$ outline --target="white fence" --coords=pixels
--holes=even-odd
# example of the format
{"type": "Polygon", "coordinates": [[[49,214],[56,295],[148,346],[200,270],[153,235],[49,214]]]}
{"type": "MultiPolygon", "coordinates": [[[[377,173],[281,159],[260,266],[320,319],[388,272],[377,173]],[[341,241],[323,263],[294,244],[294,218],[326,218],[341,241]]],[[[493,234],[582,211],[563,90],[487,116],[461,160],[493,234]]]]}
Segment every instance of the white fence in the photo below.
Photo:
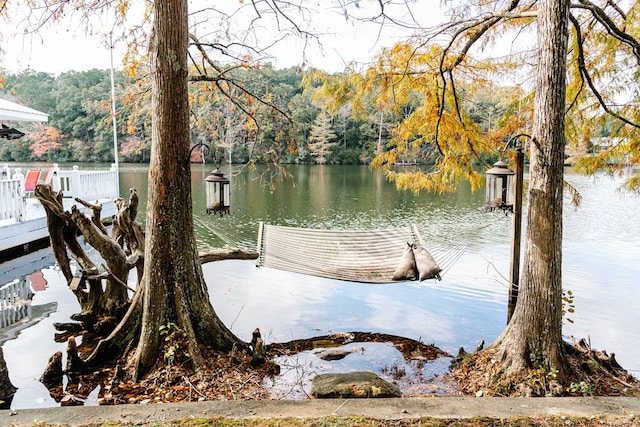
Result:
{"type": "Polygon", "coordinates": [[[0,221],[3,220],[15,219],[19,222],[23,217],[25,206],[24,200],[23,181],[22,179],[11,179],[1,180],[0,178],[0,221]]]}
{"type": "Polygon", "coordinates": [[[71,171],[63,170],[59,170],[52,182],[53,189],[57,191],[62,190],[66,197],[80,198],[87,201],[103,199],[109,199],[113,200],[117,198],[119,193],[117,186],[118,182],[117,170],[113,164],[109,171],[99,171],[81,170],[75,165],[71,171]]]}
{"type": "MultiPolygon", "coordinates": [[[[56,164],[48,171],[42,172],[40,181],[49,181],[55,191],[62,190],[65,198],[80,198],[90,202],[107,199],[114,200],[118,197],[118,172],[114,164],[108,171],[88,170],[81,170],[75,165],[72,170],[62,170],[56,164]]],[[[0,167],[0,221],[11,220],[18,222],[24,221],[27,216],[27,198],[34,198],[31,193],[25,191],[25,176],[20,168],[15,168],[13,175],[6,164],[0,167]]]]}

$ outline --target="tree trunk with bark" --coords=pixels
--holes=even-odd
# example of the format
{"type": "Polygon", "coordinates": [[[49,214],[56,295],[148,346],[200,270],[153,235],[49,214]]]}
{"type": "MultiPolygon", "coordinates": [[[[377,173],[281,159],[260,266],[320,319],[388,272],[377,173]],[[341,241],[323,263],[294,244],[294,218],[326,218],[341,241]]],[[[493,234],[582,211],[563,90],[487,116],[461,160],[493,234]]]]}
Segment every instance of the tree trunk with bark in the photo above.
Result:
{"type": "MultiPolygon", "coordinates": [[[[86,280],[97,293],[101,290],[103,281],[107,280],[107,290],[90,298],[90,313],[83,313],[80,328],[84,327],[89,316],[94,321],[90,337],[84,336],[80,348],[76,344],[77,324],[70,325],[67,334],[67,374],[93,373],[105,366],[116,364],[114,381],[119,380],[124,364],[129,368],[130,377],[135,383],[153,368],[162,368],[167,362],[167,352],[176,351],[176,347],[165,347],[167,338],[179,340],[180,355],[175,355],[183,368],[190,363],[196,371],[205,366],[204,354],[216,350],[231,353],[230,360],[239,354],[248,355],[259,354],[255,361],[264,363],[262,351],[255,351],[258,346],[243,342],[223,324],[213,309],[204,279],[201,264],[210,260],[256,258],[257,254],[231,249],[198,254],[193,223],[190,160],[190,135],[187,56],[188,52],[187,0],[160,0],[153,3],[153,24],[149,47],[152,92],[152,145],[149,172],[146,226],[144,233],[134,220],[137,210],[137,193],[132,191],[129,203],[118,199],[113,235],[110,239],[98,218],[86,218],[80,211],[65,212],[61,203],[62,195],[53,193],[49,186],[38,186],[36,193],[47,210],[52,245],[67,279],[79,296],[83,296],[82,285],[86,280]],[[106,263],[98,267],[82,252],[75,238],[79,229],[88,242],[98,250],[106,263]],[[67,253],[68,248],[84,272],[80,278],[72,274],[67,253]],[[128,295],[127,290],[134,292],[126,309],[113,313],[118,298],[128,295]],[[138,272],[138,283],[135,289],[127,287],[128,272],[135,266],[138,272]],[[105,332],[102,325],[108,325],[113,325],[105,332]]],[[[45,378],[57,377],[63,372],[57,355],[52,358],[45,378]]],[[[78,201],[97,212],[101,208],[78,201]]]]}
{"type": "Polygon", "coordinates": [[[499,347],[504,373],[507,377],[522,374],[528,368],[542,368],[547,372],[554,370],[558,379],[563,380],[565,372],[565,360],[562,333],[562,230],[564,129],[566,59],[568,38],[568,18],[569,2],[565,0],[543,0],[539,3],[538,18],[538,56],[533,134],[530,146],[530,170],[527,226],[526,230],[524,260],[518,300],[512,319],[502,335],[493,345],[499,347]]]}
{"type": "Polygon", "coordinates": [[[161,343],[159,328],[169,322],[175,323],[188,336],[188,350],[196,369],[203,363],[198,344],[204,344],[223,350],[231,350],[234,346],[248,348],[246,344],[232,334],[217,317],[210,302],[198,257],[193,225],[189,153],[190,139],[187,54],[188,38],[187,4],[186,0],[165,0],[155,2],[153,31],[149,52],[152,79],[152,144],[147,207],[145,255],[145,275],[142,281],[143,301],[143,312],[141,333],[135,356],[134,379],[139,378],[157,362],[161,343]]]}

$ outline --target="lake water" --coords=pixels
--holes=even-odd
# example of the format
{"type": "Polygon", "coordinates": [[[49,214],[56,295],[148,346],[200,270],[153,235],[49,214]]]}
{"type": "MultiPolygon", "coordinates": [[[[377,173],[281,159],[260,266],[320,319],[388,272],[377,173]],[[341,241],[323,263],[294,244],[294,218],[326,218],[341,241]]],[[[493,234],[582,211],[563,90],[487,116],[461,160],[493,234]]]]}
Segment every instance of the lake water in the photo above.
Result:
{"type": "MultiPolygon", "coordinates": [[[[195,164],[192,175],[197,238],[201,248],[228,245],[255,248],[259,221],[273,224],[332,229],[376,229],[416,224],[426,245],[444,270],[442,281],[371,284],[338,281],[255,266],[254,261],[220,261],[203,266],[214,308],[223,321],[240,337],[250,341],[252,329],[259,327],[268,344],[336,332],[365,331],[400,335],[433,344],[454,355],[460,346],[472,351],[481,339],[489,343],[503,330],[506,320],[511,218],[499,213],[483,212],[484,192],[471,193],[465,184],[454,193],[445,195],[401,193],[385,180],[381,172],[355,166],[295,166],[287,168],[292,177],[270,188],[268,179],[258,180],[248,169],[222,168],[232,181],[231,215],[223,217],[204,214],[203,180],[213,167],[195,164]]],[[[574,209],[567,198],[565,206],[563,281],[565,289],[573,291],[575,310],[565,322],[564,333],[567,339],[589,338],[592,347],[614,353],[621,365],[637,376],[640,371],[639,309],[640,289],[637,284],[640,273],[640,199],[616,191],[621,178],[579,176],[568,170],[565,179],[583,194],[582,206],[574,209]]],[[[19,388],[11,407],[18,408],[58,405],[37,380],[51,354],[66,345],[53,342],[53,322],[62,322],[79,309],[52,261],[48,248],[23,260],[36,263],[48,286],[33,297],[34,314],[43,312],[41,321],[21,331],[16,338],[6,336],[3,348],[12,382],[19,388]]],[[[354,355],[337,362],[324,362],[310,352],[280,361],[284,374],[272,384],[275,397],[302,398],[309,392],[309,381],[315,373],[367,369],[383,374],[404,362],[391,345],[379,344],[353,345],[354,355]]],[[[120,179],[121,195],[127,195],[130,187],[139,189],[144,210],[147,170],[144,166],[122,165],[120,179]]],[[[448,358],[424,365],[406,365],[416,377],[434,377],[447,370],[448,358]]],[[[420,384],[404,384],[409,393],[425,394],[442,392],[438,383],[428,380],[420,384]]],[[[4,282],[15,279],[6,273],[0,276],[4,282]]]]}

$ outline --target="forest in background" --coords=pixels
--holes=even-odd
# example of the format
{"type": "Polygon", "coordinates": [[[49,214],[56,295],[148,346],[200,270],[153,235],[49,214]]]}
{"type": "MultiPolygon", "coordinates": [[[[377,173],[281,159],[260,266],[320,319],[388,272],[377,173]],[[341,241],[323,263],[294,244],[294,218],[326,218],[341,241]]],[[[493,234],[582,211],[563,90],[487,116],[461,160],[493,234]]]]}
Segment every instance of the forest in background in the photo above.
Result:
{"type": "MultiPolygon", "coordinates": [[[[348,103],[331,113],[318,94],[320,84],[309,77],[314,71],[303,72],[296,68],[276,69],[266,64],[258,68],[236,68],[234,79],[242,82],[244,93],[231,94],[243,100],[241,105],[205,84],[195,83],[190,84],[191,108],[191,140],[193,144],[204,143],[211,148],[207,160],[222,163],[272,162],[289,163],[368,164],[377,153],[384,150],[394,128],[413,112],[422,102],[419,90],[400,107],[381,112],[374,102],[354,110],[348,103]],[[268,100],[268,104],[259,101],[268,100]]],[[[27,134],[20,139],[6,141],[0,144],[0,161],[113,162],[112,102],[110,70],[93,69],[81,72],[71,71],[55,76],[49,73],[33,71],[6,75],[0,88],[0,96],[49,114],[48,123],[16,123],[27,134]]],[[[149,161],[151,140],[150,90],[146,79],[115,71],[119,160],[125,162],[144,163],[149,161]]],[[[485,129],[493,127],[508,107],[509,87],[492,90],[473,91],[467,99],[471,119],[485,129]]],[[[408,149],[398,160],[407,162],[418,162],[425,157],[408,149]]],[[[192,152],[192,161],[200,161],[202,153],[197,149],[192,152]]]]}

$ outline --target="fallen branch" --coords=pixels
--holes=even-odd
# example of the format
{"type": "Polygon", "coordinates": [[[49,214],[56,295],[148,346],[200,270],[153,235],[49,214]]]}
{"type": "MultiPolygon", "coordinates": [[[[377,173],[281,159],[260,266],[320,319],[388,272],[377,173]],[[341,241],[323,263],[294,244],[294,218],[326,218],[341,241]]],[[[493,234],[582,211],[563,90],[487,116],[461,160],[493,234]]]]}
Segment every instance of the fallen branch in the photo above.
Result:
{"type": "Polygon", "coordinates": [[[256,251],[252,251],[236,248],[215,248],[204,250],[199,252],[200,263],[203,264],[210,262],[222,260],[229,260],[233,259],[238,260],[249,260],[258,258],[258,254],[256,251]]]}

